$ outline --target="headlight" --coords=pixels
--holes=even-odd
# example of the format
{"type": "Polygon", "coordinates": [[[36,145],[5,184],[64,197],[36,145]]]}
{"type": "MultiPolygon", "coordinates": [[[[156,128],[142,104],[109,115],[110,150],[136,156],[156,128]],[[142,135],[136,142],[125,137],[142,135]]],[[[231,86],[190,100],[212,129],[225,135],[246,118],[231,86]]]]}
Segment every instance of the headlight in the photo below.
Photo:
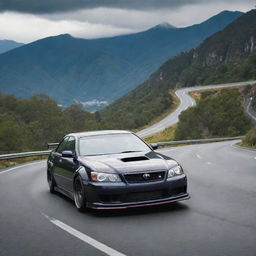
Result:
{"type": "Polygon", "coordinates": [[[171,178],[176,175],[180,175],[184,173],[183,172],[182,167],[178,165],[178,166],[171,168],[168,172],[168,174],[167,179],[171,178]]]}
{"type": "Polygon", "coordinates": [[[103,173],[95,172],[91,172],[91,177],[92,181],[101,182],[121,182],[121,180],[119,176],[120,175],[114,174],[103,173]]]}

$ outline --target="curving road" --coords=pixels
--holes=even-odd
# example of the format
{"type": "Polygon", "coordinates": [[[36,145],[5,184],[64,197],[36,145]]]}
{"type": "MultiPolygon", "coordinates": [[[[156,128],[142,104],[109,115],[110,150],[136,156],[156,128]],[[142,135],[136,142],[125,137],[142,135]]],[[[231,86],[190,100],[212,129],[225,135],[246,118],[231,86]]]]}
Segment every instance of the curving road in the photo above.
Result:
{"type": "Polygon", "coordinates": [[[207,144],[185,146],[168,149],[162,149],[161,152],[177,159],[184,167],[188,176],[189,186],[189,191],[192,197],[190,200],[166,206],[134,209],[118,211],[90,211],[86,213],[78,213],[72,201],[58,194],[54,195],[50,194],[46,182],[46,161],[40,161],[5,169],[0,172],[0,256],[24,255],[43,256],[57,256],[132,255],[137,256],[152,255],[213,256],[219,255],[232,256],[236,255],[251,256],[256,256],[256,206],[255,202],[256,194],[256,151],[245,150],[232,146],[233,141],[207,144]]]}
{"type": "Polygon", "coordinates": [[[254,97],[250,97],[247,101],[247,103],[245,109],[246,112],[248,116],[251,120],[253,123],[254,124],[256,125],[256,112],[253,108],[252,106],[253,98],[254,97]]]}
{"type": "Polygon", "coordinates": [[[222,88],[238,86],[252,84],[256,83],[256,80],[253,81],[241,82],[225,84],[202,86],[192,87],[180,89],[176,91],[176,94],[180,101],[180,104],[177,109],[159,122],[149,127],[142,130],[137,133],[140,137],[146,137],[158,132],[162,131],[167,128],[175,124],[179,121],[179,117],[180,113],[190,107],[194,106],[196,103],[194,99],[187,93],[200,90],[207,89],[222,88]]]}

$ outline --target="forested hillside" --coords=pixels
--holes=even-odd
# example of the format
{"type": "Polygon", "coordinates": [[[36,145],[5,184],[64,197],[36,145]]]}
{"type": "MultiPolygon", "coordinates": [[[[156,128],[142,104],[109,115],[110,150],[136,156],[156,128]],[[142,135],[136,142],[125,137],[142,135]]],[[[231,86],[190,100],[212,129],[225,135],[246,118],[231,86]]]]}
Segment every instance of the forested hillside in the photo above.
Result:
{"type": "Polygon", "coordinates": [[[93,115],[83,110],[81,106],[77,105],[72,105],[65,109],[58,106],[56,102],[46,95],[36,95],[27,100],[17,98],[14,96],[7,96],[0,94],[0,154],[12,152],[18,152],[30,150],[45,150],[47,147],[47,142],[58,142],[65,134],[78,131],[99,129],[93,115]]]}
{"type": "Polygon", "coordinates": [[[198,85],[242,81],[256,78],[256,10],[252,10],[245,14],[229,25],[223,30],[206,39],[200,46],[188,52],[182,53],[167,62],[145,82],[135,89],[100,112],[103,121],[108,122],[111,127],[122,128],[126,127],[130,129],[145,125],[154,117],[155,117],[171,106],[172,102],[171,98],[169,94],[170,89],[198,85]]]}

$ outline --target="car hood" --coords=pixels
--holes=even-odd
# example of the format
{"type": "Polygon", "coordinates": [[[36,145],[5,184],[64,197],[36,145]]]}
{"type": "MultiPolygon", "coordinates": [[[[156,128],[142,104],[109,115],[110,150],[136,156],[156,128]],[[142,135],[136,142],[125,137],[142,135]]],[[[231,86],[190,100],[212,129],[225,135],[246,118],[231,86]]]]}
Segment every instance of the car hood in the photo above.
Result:
{"type": "Polygon", "coordinates": [[[153,151],[148,152],[140,152],[117,154],[105,155],[93,156],[89,156],[79,157],[80,162],[86,167],[93,171],[112,173],[133,173],[145,171],[167,170],[176,165],[178,165],[176,161],[168,157],[162,155],[153,151]]]}

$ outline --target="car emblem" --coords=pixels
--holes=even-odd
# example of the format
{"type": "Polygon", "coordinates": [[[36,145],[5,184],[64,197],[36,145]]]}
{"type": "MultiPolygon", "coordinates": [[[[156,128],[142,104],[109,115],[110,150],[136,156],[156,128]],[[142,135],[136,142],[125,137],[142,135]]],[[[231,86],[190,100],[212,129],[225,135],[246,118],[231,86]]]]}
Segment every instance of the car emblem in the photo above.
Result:
{"type": "Polygon", "coordinates": [[[150,174],[146,173],[145,174],[144,173],[142,177],[146,180],[148,180],[150,178],[150,174]]]}

